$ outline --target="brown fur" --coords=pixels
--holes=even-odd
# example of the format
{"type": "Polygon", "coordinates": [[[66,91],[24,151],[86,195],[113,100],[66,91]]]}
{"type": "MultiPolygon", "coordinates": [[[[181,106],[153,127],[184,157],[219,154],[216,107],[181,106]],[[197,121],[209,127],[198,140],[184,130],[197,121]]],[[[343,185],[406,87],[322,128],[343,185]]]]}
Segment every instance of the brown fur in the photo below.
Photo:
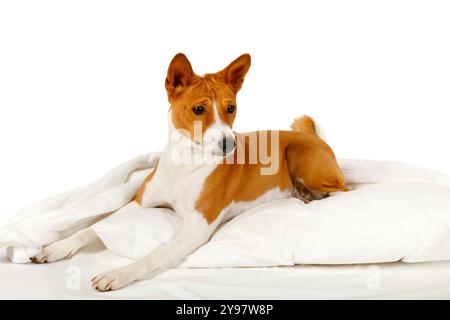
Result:
{"type": "Polygon", "coordinates": [[[139,204],[142,204],[143,195],[144,195],[146,188],[147,184],[151,181],[157,169],[157,165],[154,170],[148,175],[141,185],[136,196],[134,200],[135,201],[139,204]]]}
{"type": "Polygon", "coordinates": [[[310,117],[306,115],[303,115],[303,116],[296,118],[291,125],[291,130],[295,131],[312,134],[316,135],[316,132],[314,120],[310,117]]]}
{"type": "Polygon", "coordinates": [[[227,107],[231,104],[237,107],[236,102],[236,95],[242,85],[245,76],[250,66],[250,56],[246,54],[242,55],[234,61],[225,69],[215,74],[208,74],[203,77],[200,77],[194,74],[190,63],[183,54],[178,54],[173,59],[169,68],[166,80],[166,89],[168,94],[168,98],[172,109],[172,122],[176,128],[184,130],[189,134],[191,138],[194,137],[194,121],[202,121],[202,134],[206,131],[213,122],[213,101],[216,100],[219,115],[223,122],[228,124],[231,127],[235,119],[236,111],[231,114],[227,112],[227,107]],[[196,115],[192,112],[192,108],[198,105],[202,105],[205,109],[205,113],[201,115],[196,115]]]}
{"type": "MultiPolygon", "coordinates": [[[[274,160],[279,162],[279,171],[274,175],[260,175],[260,168],[270,166],[262,163],[258,155],[257,164],[244,163],[246,164],[237,164],[237,150],[230,156],[234,157],[235,164],[220,164],[206,180],[201,194],[196,203],[196,209],[203,214],[209,223],[213,222],[224,208],[228,206],[231,202],[252,201],[263,195],[267,191],[277,187],[282,191],[288,190],[292,192],[297,191],[293,179],[297,179],[303,182],[307,188],[324,193],[348,190],[345,184],[343,174],[338,166],[333,152],[325,142],[314,135],[299,132],[283,131],[278,131],[280,143],[279,148],[279,158],[274,160]]],[[[245,137],[252,133],[237,134],[237,143],[242,145],[245,137]]],[[[271,135],[267,134],[266,144],[269,154],[272,154],[270,139],[271,135]]],[[[247,161],[249,157],[249,148],[247,143],[244,148],[247,161]]]]}

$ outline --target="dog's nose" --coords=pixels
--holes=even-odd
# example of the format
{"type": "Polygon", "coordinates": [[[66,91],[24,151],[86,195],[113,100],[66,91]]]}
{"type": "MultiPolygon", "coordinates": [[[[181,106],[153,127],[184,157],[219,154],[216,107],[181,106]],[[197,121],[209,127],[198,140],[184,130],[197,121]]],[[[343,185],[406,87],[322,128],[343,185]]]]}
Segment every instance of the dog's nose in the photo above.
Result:
{"type": "Polygon", "coordinates": [[[221,151],[222,149],[223,153],[223,154],[227,154],[233,151],[234,150],[236,145],[234,137],[226,136],[224,136],[222,140],[220,140],[218,144],[221,151]]]}

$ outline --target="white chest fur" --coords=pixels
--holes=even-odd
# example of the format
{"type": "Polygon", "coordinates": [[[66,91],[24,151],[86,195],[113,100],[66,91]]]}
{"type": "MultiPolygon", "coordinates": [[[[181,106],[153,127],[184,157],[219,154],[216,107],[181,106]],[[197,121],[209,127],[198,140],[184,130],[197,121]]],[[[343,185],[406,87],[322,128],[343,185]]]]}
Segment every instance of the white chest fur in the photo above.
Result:
{"type": "MultiPolygon", "coordinates": [[[[201,193],[206,179],[215,169],[217,165],[210,164],[196,165],[193,164],[189,165],[184,164],[180,165],[174,164],[171,160],[168,150],[164,150],[160,159],[157,170],[152,180],[148,183],[143,197],[142,204],[144,207],[151,206],[168,206],[174,209],[175,213],[181,216],[195,212],[195,204],[201,193]]],[[[269,190],[259,197],[251,201],[239,202],[233,202],[226,207],[222,209],[216,222],[227,221],[246,210],[260,204],[275,200],[287,198],[291,197],[292,193],[290,190],[282,191],[278,188],[274,188],[269,190]]]]}
{"type": "Polygon", "coordinates": [[[195,204],[202,191],[206,179],[216,168],[216,164],[180,164],[173,160],[171,155],[172,151],[169,147],[162,152],[155,174],[149,183],[148,181],[142,200],[142,206],[146,207],[161,206],[169,206],[173,208],[177,214],[185,214],[189,212],[195,211],[195,204]]]}

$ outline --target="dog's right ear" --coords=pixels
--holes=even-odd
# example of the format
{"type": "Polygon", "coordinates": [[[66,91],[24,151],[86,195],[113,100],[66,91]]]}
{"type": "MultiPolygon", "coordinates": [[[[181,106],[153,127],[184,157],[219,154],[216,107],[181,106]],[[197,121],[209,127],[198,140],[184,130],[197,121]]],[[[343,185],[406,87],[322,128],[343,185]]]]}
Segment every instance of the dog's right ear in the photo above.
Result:
{"type": "Polygon", "coordinates": [[[167,77],[165,82],[165,86],[169,97],[173,95],[175,91],[181,88],[187,87],[195,77],[192,67],[189,61],[183,53],[179,53],[175,55],[170,64],[167,73],[167,77]]]}

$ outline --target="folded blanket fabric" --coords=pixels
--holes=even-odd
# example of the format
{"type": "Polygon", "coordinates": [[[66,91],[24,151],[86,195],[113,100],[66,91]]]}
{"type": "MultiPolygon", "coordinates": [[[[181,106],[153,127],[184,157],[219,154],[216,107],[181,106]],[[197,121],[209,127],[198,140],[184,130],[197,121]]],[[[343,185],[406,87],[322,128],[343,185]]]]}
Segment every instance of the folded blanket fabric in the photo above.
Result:
{"type": "Polygon", "coordinates": [[[83,187],[51,197],[26,207],[10,219],[4,227],[0,229],[0,248],[6,248],[8,257],[12,262],[19,263],[29,262],[29,258],[39,252],[41,247],[45,245],[69,236],[77,231],[90,225],[111,213],[119,209],[132,200],[137,192],[140,185],[150,171],[158,163],[160,153],[152,153],[137,157],[118,166],[98,180],[83,187]]]}
{"type": "MultiPolygon", "coordinates": [[[[329,198],[306,205],[295,199],[282,200],[253,208],[239,216],[217,232],[209,242],[188,258],[184,266],[191,267],[263,266],[286,265],[297,263],[364,263],[403,260],[408,261],[450,260],[450,176],[396,162],[340,159],[339,162],[344,172],[347,182],[354,190],[347,193],[338,193],[329,198]]],[[[151,153],[131,160],[119,166],[100,179],[84,187],[52,197],[25,208],[10,220],[0,231],[0,248],[6,248],[9,259],[16,263],[28,262],[30,257],[37,253],[42,246],[70,235],[82,228],[95,224],[94,229],[108,248],[117,253],[135,259],[151,250],[161,241],[166,241],[174,231],[161,212],[151,217],[152,223],[140,217],[129,225],[139,223],[143,236],[136,235],[130,239],[126,237],[127,215],[122,218],[110,215],[132,200],[143,180],[155,166],[159,158],[159,153],[151,153]],[[117,234],[122,234],[124,240],[118,243],[115,239],[117,234]],[[158,224],[158,233],[152,224],[158,224]],[[154,239],[145,239],[154,234],[154,239]]],[[[141,212],[151,212],[147,208],[141,212]]]]}

